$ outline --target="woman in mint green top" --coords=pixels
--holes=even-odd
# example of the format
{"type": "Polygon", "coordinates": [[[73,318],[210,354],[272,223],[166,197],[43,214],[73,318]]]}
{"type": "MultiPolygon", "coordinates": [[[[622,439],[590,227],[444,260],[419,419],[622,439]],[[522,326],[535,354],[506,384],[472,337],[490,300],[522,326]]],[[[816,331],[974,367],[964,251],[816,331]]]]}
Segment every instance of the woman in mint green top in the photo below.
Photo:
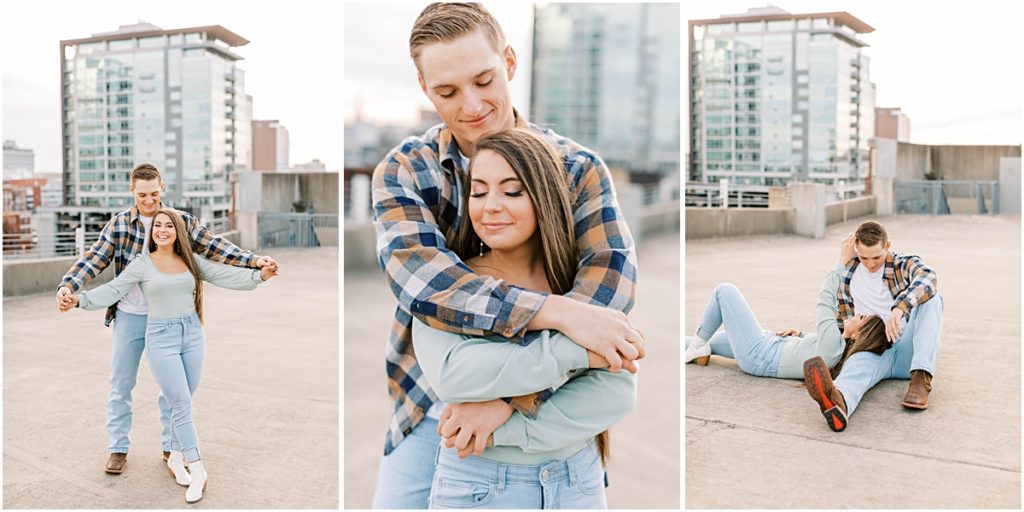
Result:
{"type": "MultiPolygon", "coordinates": [[[[607,361],[561,334],[547,331],[529,333],[519,344],[504,338],[477,338],[444,332],[414,319],[412,339],[419,367],[440,401],[449,404],[492,404],[507,411],[507,420],[494,430],[453,430],[443,414],[438,428],[444,441],[438,456],[430,497],[430,508],[605,508],[603,460],[609,451],[607,429],[627,415],[636,404],[636,376],[628,371],[609,373],[607,361]],[[503,403],[502,398],[519,397],[539,392],[550,395],[531,418],[503,403]]],[[[478,141],[469,166],[468,178],[459,183],[466,198],[457,233],[448,233],[448,246],[477,274],[493,276],[505,285],[563,295],[572,289],[577,263],[574,222],[563,165],[550,145],[529,131],[513,129],[489,135],[478,141]]]]}
{"type": "Polygon", "coordinates": [[[111,282],[90,291],[79,291],[70,305],[89,310],[99,310],[114,304],[138,284],[147,300],[148,312],[145,340],[147,359],[164,398],[168,401],[171,411],[172,448],[167,462],[168,472],[179,484],[188,486],[185,500],[191,504],[202,498],[208,478],[199,453],[197,433],[192,419],[191,399],[199,383],[205,350],[205,338],[201,327],[204,280],[225,288],[248,291],[277,274],[277,266],[268,266],[261,270],[232,267],[211,262],[191,252],[184,222],[178,213],[170,209],[163,209],[154,216],[146,250],[137,257],[111,282]]]}
{"type": "Polygon", "coordinates": [[[830,369],[838,364],[843,355],[847,339],[884,336],[884,325],[878,316],[859,315],[846,322],[845,332],[839,331],[837,296],[846,261],[853,257],[852,241],[847,238],[842,247],[839,262],[828,271],[820,287],[816,309],[817,332],[804,335],[794,328],[778,332],[762,329],[749,305],[736,286],[728,283],[718,285],[708,303],[695,336],[687,336],[683,362],[707,365],[712,354],[736,360],[738,366],[745,372],[756,376],[800,379],[804,378],[803,363],[812,357],[821,356],[830,369]],[[723,325],[725,330],[716,332],[723,325]]]}

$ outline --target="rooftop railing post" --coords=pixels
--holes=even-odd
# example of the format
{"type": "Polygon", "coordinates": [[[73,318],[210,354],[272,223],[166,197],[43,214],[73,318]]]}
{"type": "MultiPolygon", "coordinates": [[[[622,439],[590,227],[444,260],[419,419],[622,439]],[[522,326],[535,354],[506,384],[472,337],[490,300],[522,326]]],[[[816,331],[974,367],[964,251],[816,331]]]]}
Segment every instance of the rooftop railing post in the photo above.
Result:
{"type": "Polygon", "coordinates": [[[80,227],[75,228],[75,246],[77,249],[77,253],[79,257],[83,256],[85,252],[85,243],[84,228],[80,226],[80,227]]]}
{"type": "Polygon", "coordinates": [[[720,208],[728,208],[728,192],[729,184],[728,179],[720,179],[719,182],[720,208]]]}

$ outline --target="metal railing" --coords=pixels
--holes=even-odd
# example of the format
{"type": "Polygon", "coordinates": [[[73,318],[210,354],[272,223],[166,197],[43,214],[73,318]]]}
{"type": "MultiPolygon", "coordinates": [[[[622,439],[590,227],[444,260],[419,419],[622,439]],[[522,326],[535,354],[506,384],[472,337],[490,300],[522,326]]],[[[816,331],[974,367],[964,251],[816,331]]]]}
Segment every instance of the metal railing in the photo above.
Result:
{"type": "Polygon", "coordinates": [[[67,256],[75,256],[84,253],[85,249],[99,238],[99,232],[84,233],[80,228],[73,233],[31,234],[4,233],[2,239],[3,257],[8,260],[15,260],[34,259],[67,256]]]}
{"type": "Polygon", "coordinates": [[[261,212],[258,217],[259,231],[259,244],[260,248],[281,247],[317,247],[323,245],[330,245],[335,242],[326,243],[318,232],[322,233],[333,229],[334,239],[337,240],[337,232],[339,215],[335,213],[325,214],[295,213],[277,213],[261,212]]]}
{"type": "MultiPolygon", "coordinates": [[[[769,191],[771,187],[754,185],[741,187],[729,186],[727,192],[727,207],[742,207],[767,208],[769,204],[769,191]]],[[[687,184],[685,188],[685,207],[722,207],[722,195],[720,185],[687,184]]]]}
{"type": "Polygon", "coordinates": [[[906,180],[895,182],[895,212],[901,214],[918,214],[941,215],[957,213],[999,214],[999,181],[975,181],[941,180],[928,181],[906,180]]]}

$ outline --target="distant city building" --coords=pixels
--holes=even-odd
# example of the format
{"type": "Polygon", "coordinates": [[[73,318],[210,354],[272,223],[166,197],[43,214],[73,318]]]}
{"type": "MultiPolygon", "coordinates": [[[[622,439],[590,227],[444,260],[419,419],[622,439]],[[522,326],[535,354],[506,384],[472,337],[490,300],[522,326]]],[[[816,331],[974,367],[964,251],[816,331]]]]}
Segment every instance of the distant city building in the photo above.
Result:
{"type": "Polygon", "coordinates": [[[738,185],[782,186],[793,180],[835,184],[842,180],[849,184],[863,183],[868,171],[868,142],[874,131],[874,85],[870,82],[868,57],[861,52],[867,44],[857,37],[875,29],[847,12],[793,14],[773,6],[717,18],[689,21],[690,133],[689,181],[707,183],[727,179],[738,185]]]}
{"type": "Polygon", "coordinates": [[[278,120],[254,120],[252,124],[253,154],[252,171],[287,171],[289,167],[289,132],[278,120]]]}
{"type": "Polygon", "coordinates": [[[34,171],[34,150],[25,148],[19,148],[14,140],[5,140],[3,144],[3,175],[4,179],[28,179],[33,177],[34,171]]]}
{"type": "Polygon", "coordinates": [[[530,120],[553,129],[598,152],[609,165],[635,172],[677,173],[680,166],[680,43],[679,4],[667,3],[629,4],[603,4],[549,3],[535,8],[533,39],[532,83],[530,120]]]}
{"type": "Polygon", "coordinates": [[[63,158],[64,208],[56,213],[60,233],[82,224],[92,224],[133,203],[129,190],[129,175],[134,166],[145,161],[158,166],[168,187],[164,197],[167,204],[194,212],[205,224],[226,223],[231,201],[230,172],[251,169],[251,97],[245,92],[243,71],[236,66],[241,57],[231,50],[250,42],[220,25],[165,30],[145,22],[80,39],[65,40],[60,42],[63,158]]]}
{"type": "Polygon", "coordinates": [[[326,165],[318,159],[314,159],[310,162],[297,164],[290,167],[289,171],[295,173],[329,172],[337,172],[336,170],[330,171],[326,168],[326,165]]]}
{"type": "Polygon", "coordinates": [[[902,112],[900,108],[875,108],[875,138],[895,139],[898,142],[910,142],[910,118],[902,112]]]}

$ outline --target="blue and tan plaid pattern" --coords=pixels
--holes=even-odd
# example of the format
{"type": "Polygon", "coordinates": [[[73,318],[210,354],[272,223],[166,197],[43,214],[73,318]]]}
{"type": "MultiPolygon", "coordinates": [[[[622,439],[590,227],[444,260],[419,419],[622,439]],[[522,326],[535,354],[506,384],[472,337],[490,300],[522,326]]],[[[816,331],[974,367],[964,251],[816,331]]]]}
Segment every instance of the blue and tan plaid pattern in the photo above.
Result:
{"type": "MultiPolygon", "coordinates": [[[[137,206],[130,209],[117,213],[103,228],[97,240],[73,265],[63,278],[59,287],[69,287],[73,293],[77,291],[93,279],[113,262],[115,275],[119,275],[133,258],[142,252],[144,245],[145,227],[139,218],[137,206]]],[[[210,260],[235,266],[255,268],[258,258],[249,251],[242,250],[229,241],[212,233],[192,215],[186,212],[177,211],[182,216],[191,238],[192,251],[201,255],[210,260]]],[[[117,305],[115,304],[106,310],[105,325],[109,326],[114,317],[117,305]]]]}
{"type": "MultiPolygon", "coordinates": [[[[889,251],[885,260],[883,277],[894,299],[894,308],[899,308],[907,315],[914,306],[926,302],[936,295],[937,287],[937,275],[931,268],[924,264],[917,255],[903,255],[889,251]]],[[[850,290],[850,285],[855,270],[859,264],[859,258],[855,256],[846,266],[846,270],[841,283],[838,295],[838,312],[837,317],[841,331],[845,321],[854,315],[854,304],[850,290]]]]}
{"type": "MultiPolygon", "coordinates": [[[[528,322],[540,308],[547,294],[509,286],[492,278],[474,274],[445,244],[446,237],[456,232],[462,213],[462,190],[465,171],[451,132],[440,124],[419,137],[409,137],[387,155],[373,174],[373,198],[379,262],[398,302],[386,352],[386,370],[393,411],[385,445],[387,455],[421,422],[427,410],[438,400],[417,363],[411,339],[411,322],[414,315],[430,327],[460,334],[477,336],[498,335],[513,342],[527,344],[533,339],[524,332],[528,322]]],[[[629,312],[636,297],[636,261],[634,243],[616,199],[609,171],[598,155],[553,131],[528,123],[516,114],[516,127],[533,129],[552,145],[562,159],[569,179],[573,205],[575,232],[580,258],[574,288],[567,296],[592,304],[629,312]]],[[[521,413],[532,416],[551,394],[551,390],[509,400],[521,413]]]]}

